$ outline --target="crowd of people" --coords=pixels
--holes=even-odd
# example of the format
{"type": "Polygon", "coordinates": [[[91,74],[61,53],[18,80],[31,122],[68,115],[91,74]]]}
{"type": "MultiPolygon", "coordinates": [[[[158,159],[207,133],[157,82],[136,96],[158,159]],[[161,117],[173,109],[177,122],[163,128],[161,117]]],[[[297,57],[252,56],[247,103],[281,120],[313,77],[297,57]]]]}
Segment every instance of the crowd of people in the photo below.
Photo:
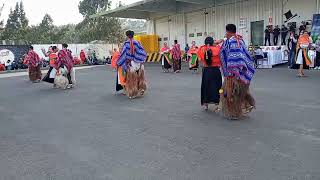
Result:
{"type": "MultiPolygon", "coordinates": [[[[235,120],[240,118],[255,108],[255,99],[250,95],[249,86],[255,72],[254,63],[241,36],[237,34],[235,24],[228,24],[226,27],[226,35],[224,39],[218,40],[214,40],[212,36],[206,38],[203,45],[197,47],[194,41],[186,54],[189,58],[189,69],[193,71],[197,70],[202,63],[201,104],[205,110],[222,111],[226,118],[235,120]]],[[[144,64],[147,58],[147,53],[139,42],[133,39],[134,35],[134,31],[126,31],[127,40],[118,49],[114,49],[112,55],[111,67],[115,69],[117,74],[116,83],[116,91],[121,91],[131,99],[143,96],[147,89],[147,85],[145,77],[145,69],[144,64]]],[[[62,44],[62,49],[60,50],[55,46],[50,47],[46,53],[43,49],[44,55],[49,58],[49,64],[50,68],[46,75],[42,78],[41,69],[41,59],[31,45],[25,58],[24,63],[28,66],[29,78],[31,82],[38,83],[42,81],[53,84],[54,88],[70,89],[74,87],[76,83],[74,66],[75,62],[72,53],[67,44],[62,44]]],[[[182,55],[180,45],[176,39],[171,49],[166,42],[161,50],[162,58],[162,68],[168,73],[172,68],[174,73],[181,73],[181,63],[182,55]]],[[[80,56],[81,60],[85,60],[85,56],[82,51],[80,56]]]]}
{"type": "Polygon", "coordinates": [[[292,69],[298,69],[298,77],[304,77],[305,75],[304,69],[311,69],[320,70],[320,35],[313,40],[311,36],[311,32],[307,32],[307,22],[302,22],[302,23],[298,30],[292,25],[289,28],[284,25],[283,24],[281,29],[277,25],[273,30],[271,26],[267,26],[265,30],[265,41],[264,45],[267,46],[267,45],[271,46],[271,34],[273,34],[273,45],[278,47],[278,39],[281,34],[281,45],[287,46],[288,50],[288,67],[292,69]]]}
{"type": "MultiPolygon", "coordinates": [[[[233,23],[226,26],[226,39],[215,40],[211,37],[206,38],[203,46],[197,47],[194,41],[186,53],[189,57],[189,66],[190,70],[198,69],[201,62],[202,66],[201,103],[205,110],[222,111],[225,117],[229,119],[238,119],[250,112],[255,108],[255,100],[251,95],[249,89],[250,83],[255,72],[253,60],[250,55],[241,36],[236,33],[236,27],[233,23]]],[[[122,46],[121,54],[115,50],[111,66],[117,70],[116,91],[122,91],[130,98],[135,98],[143,95],[147,87],[146,86],[144,70],[144,65],[147,55],[140,43],[134,40],[132,31],[126,32],[127,40],[122,46]]],[[[181,65],[182,55],[180,45],[175,39],[171,49],[166,42],[161,49],[162,58],[161,62],[164,72],[172,72],[177,73],[181,72],[181,65]]]]}
{"type": "Polygon", "coordinates": [[[44,55],[49,58],[49,65],[50,67],[48,72],[42,80],[41,65],[43,60],[40,57],[34,50],[33,46],[30,46],[28,52],[25,57],[24,62],[28,67],[29,79],[34,83],[38,83],[42,81],[53,84],[53,88],[58,88],[69,89],[74,87],[75,83],[75,71],[73,67],[75,63],[72,54],[71,50],[69,50],[67,44],[62,44],[62,49],[60,50],[55,46],[50,46],[48,52],[43,51],[44,55]]]}

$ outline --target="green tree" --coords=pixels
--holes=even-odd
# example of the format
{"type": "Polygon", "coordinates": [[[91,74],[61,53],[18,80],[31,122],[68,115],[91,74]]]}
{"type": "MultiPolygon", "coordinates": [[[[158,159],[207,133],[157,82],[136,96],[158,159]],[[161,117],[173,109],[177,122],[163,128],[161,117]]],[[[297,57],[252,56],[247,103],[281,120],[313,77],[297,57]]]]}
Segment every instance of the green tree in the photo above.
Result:
{"type": "Polygon", "coordinates": [[[107,10],[111,8],[111,0],[82,0],[79,4],[79,12],[84,16],[84,20],[76,26],[75,30],[78,32],[80,41],[84,43],[96,40],[101,40],[112,43],[117,43],[122,40],[123,34],[121,26],[119,20],[115,18],[105,17],[94,18],[94,19],[88,17],[90,16],[104,10],[107,10]]]}
{"type": "Polygon", "coordinates": [[[21,27],[21,25],[19,19],[19,3],[16,3],[16,6],[14,10],[10,9],[10,13],[8,18],[7,23],[5,27],[5,30],[3,34],[3,39],[16,40],[20,39],[19,38],[19,30],[21,27]]]}
{"type": "Polygon", "coordinates": [[[111,5],[111,1],[109,0],[81,0],[78,7],[79,8],[79,12],[86,18],[90,16],[91,15],[95,14],[100,11],[110,9],[111,5]]]}
{"type": "Polygon", "coordinates": [[[23,2],[21,0],[19,8],[19,13],[18,11],[20,23],[22,28],[27,28],[28,26],[29,21],[26,16],[26,14],[24,8],[23,2]]]}
{"type": "Polygon", "coordinates": [[[25,39],[24,36],[26,35],[28,27],[28,19],[26,18],[26,14],[24,10],[24,7],[22,2],[21,0],[20,4],[17,2],[13,11],[11,8],[10,12],[9,17],[7,21],[3,35],[3,39],[15,40],[19,40],[20,41],[25,39]]]}

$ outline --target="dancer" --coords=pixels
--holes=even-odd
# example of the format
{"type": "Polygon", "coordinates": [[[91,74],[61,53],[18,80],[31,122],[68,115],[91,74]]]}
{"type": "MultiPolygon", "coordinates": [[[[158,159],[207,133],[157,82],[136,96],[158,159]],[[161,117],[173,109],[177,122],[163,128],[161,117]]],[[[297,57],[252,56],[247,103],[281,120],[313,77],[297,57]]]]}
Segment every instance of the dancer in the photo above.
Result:
{"type": "Polygon", "coordinates": [[[75,71],[73,66],[74,66],[73,58],[71,50],[68,49],[68,45],[66,44],[62,44],[62,50],[59,51],[58,54],[56,65],[55,67],[58,72],[60,68],[66,68],[67,72],[67,76],[69,83],[70,84],[66,87],[69,89],[74,87],[75,85],[75,71]]]}
{"type": "Polygon", "coordinates": [[[169,72],[172,67],[172,59],[170,53],[170,49],[166,42],[164,43],[164,47],[162,47],[160,51],[161,55],[162,63],[162,68],[164,72],[169,72]]]}
{"type": "Polygon", "coordinates": [[[308,68],[311,64],[311,61],[308,56],[308,48],[310,44],[311,42],[312,44],[312,40],[308,34],[308,32],[306,31],[302,31],[304,32],[301,32],[299,39],[298,39],[296,55],[296,64],[300,65],[299,66],[298,75],[298,77],[303,77],[305,76],[304,72],[304,68],[308,68]]]}
{"type": "Polygon", "coordinates": [[[122,52],[118,61],[117,64],[120,68],[121,73],[125,73],[125,84],[124,86],[126,94],[130,99],[135,98],[138,96],[142,96],[145,92],[147,87],[146,87],[144,67],[144,63],[147,58],[147,54],[141,45],[138,41],[133,40],[134,35],[134,31],[126,31],[127,41],[124,43],[122,52]]]}
{"type": "Polygon", "coordinates": [[[120,55],[120,51],[118,51],[115,47],[114,50],[112,53],[111,66],[113,69],[117,69],[117,60],[118,60],[120,55]]]}
{"type": "Polygon", "coordinates": [[[223,43],[221,53],[221,60],[223,73],[225,78],[224,79],[223,87],[221,91],[221,97],[222,109],[225,117],[227,118],[236,120],[242,117],[244,113],[249,113],[255,106],[255,102],[254,98],[250,95],[249,90],[250,83],[252,79],[255,72],[254,63],[246,48],[245,44],[241,36],[236,34],[236,26],[233,24],[228,24],[226,27],[226,41],[223,43]]]}
{"type": "Polygon", "coordinates": [[[201,46],[197,54],[200,60],[203,65],[202,77],[201,90],[201,105],[205,107],[205,110],[208,110],[210,104],[216,105],[214,109],[215,111],[219,109],[220,96],[219,91],[221,89],[222,83],[222,78],[220,70],[221,63],[220,60],[220,51],[221,47],[218,45],[214,45],[214,39],[211,37],[207,37],[205,40],[205,45],[201,46]]]}
{"type": "Polygon", "coordinates": [[[29,79],[34,83],[39,83],[41,79],[42,74],[41,73],[41,60],[39,56],[34,50],[33,46],[30,46],[29,49],[29,51],[24,61],[27,66],[28,64],[29,70],[29,79]]]}
{"type": "Polygon", "coordinates": [[[192,45],[188,52],[187,53],[189,57],[190,55],[191,59],[189,62],[189,69],[194,71],[195,72],[199,71],[198,70],[199,65],[197,53],[198,51],[198,47],[196,45],[195,41],[192,41],[192,45]]]}
{"type": "Polygon", "coordinates": [[[173,69],[175,73],[179,73],[181,70],[181,54],[180,43],[179,45],[177,40],[174,40],[174,44],[172,50],[171,49],[173,60],[173,69]]]}
{"type": "Polygon", "coordinates": [[[52,46],[50,49],[49,54],[48,52],[50,66],[49,70],[45,77],[43,79],[44,82],[48,82],[49,83],[54,84],[54,87],[56,87],[56,85],[54,83],[54,79],[57,71],[56,72],[57,59],[58,55],[57,57],[57,52],[58,50],[56,46],[52,46]]]}

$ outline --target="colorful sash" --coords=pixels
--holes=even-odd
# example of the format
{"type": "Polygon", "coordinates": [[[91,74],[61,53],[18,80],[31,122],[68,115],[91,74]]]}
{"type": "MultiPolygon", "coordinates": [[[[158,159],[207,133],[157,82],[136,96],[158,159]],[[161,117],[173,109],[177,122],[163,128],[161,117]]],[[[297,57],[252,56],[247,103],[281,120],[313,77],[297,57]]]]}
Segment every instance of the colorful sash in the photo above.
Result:
{"type": "Polygon", "coordinates": [[[169,53],[163,53],[163,56],[165,60],[166,60],[169,65],[172,65],[173,61],[172,59],[172,55],[169,53]]]}
{"type": "Polygon", "coordinates": [[[118,83],[123,86],[127,85],[126,84],[126,73],[123,69],[122,67],[118,67],[118,83]]]}
{"type": "Polygon", "coordinates": [[[198,58],[197,54],[192,54],[191,57],[190,63],[189,64],[190,68],[194,68],[198,66],[197,65],[198,58]]]}

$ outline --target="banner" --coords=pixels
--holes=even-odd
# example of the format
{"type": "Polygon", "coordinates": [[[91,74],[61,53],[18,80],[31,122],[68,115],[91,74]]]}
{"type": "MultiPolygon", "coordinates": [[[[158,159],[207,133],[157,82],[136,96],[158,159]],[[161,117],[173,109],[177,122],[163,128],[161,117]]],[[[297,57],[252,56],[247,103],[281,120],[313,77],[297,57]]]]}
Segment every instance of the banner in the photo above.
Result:
{"type": "Polygon", "coordinates": [[[29,46],[25,45],[0,45],[0,63],[3,64],[7,65],[11,65],[13,61],[19,61],[22,57],[23,59],[23,55],[28,53],[28,50],[29,46]]]}
{"type": "Polygon", "coordinates": [[[314,14],[313,16],[312,27],[311,36],[314,42],[315,42],[317,38],[320,34],[320,14],[314,14]]]}

